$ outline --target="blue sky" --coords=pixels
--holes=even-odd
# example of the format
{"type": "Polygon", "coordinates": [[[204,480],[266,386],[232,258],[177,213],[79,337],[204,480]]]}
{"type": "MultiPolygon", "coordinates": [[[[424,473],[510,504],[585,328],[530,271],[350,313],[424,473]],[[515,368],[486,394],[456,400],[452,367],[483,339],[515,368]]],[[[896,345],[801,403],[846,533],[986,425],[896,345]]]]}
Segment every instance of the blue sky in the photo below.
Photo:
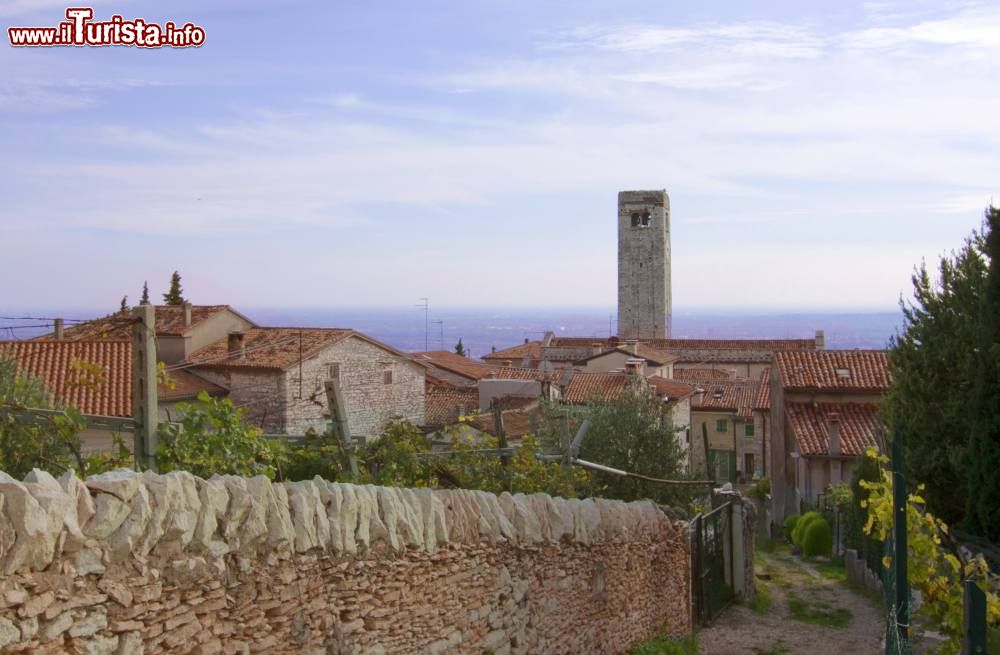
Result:
{"type": "MultiPolygon", "coordinates": [[[[682,307],[891,308],[908,286],[913,264],[959,246],[1000,188],[1000,7],[970,2],[697,2],[376,2],[96,2],[95,15],[202,24],[208,40],[200,49],[148,51],[126,47],[25,49],[0,46],[0,235],[6,272],[0,295],[6,306],[114,306],[125,293],[134,301],[145,278],[156,295],[177,268],[192,301],[259,306],[412,304],[425,295],[438,305],[614,305],[616,289],[616,191],[665,187],[671,196],[674,304],[682,307]]],[[[56,25],[67,5],[47,0],[0,0],[0,25],[56,25]]]]}

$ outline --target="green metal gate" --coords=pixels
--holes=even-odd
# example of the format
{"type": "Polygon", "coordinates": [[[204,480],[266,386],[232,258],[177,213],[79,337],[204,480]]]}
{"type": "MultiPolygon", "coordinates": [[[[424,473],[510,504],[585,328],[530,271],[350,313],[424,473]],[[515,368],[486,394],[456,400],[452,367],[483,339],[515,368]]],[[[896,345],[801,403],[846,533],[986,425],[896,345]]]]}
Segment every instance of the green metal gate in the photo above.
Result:
{"type": "Polygon", "coordinates": [[[692,591],[695,621],[701,625],[709,624],[732,599],[733,595],[731,586],[732,576],[732,503],[726,503],[706,514],[700,514],[691,522],[692,570],[692,591]]]}

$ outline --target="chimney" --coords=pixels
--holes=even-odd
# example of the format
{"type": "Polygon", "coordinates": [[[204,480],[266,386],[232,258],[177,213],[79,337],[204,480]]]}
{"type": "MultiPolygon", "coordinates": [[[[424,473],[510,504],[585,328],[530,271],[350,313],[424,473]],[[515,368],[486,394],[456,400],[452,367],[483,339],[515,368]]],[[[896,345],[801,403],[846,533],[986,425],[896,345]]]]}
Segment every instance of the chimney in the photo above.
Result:
{"type": "Polygon", "coordinates": [[[639,341],[635,339],[626,341],[626,347],[629,352],[634,355],[637,355],[639,341]]]}
{"type": "Polygon", "coordinates": [[[835,412],[831,412],[827,414],[827,419],[829,427],[829,454],[835,456],[841,455],[841,423],[839,413],[835,412]]]}
{"type": "Polygon", "coordinates": [[[530,338],[526,337],[524,339],[524,344],[528,344],[529,343],[529,339],[530,338]]]}
{"type": "Polygon", "coordinates": [[[502,364],[504,368],[508,368],[512,367],[512,361],[510,360],[503,360],[502,364]]]}
{"type": "Polygon", "coordinates": [[[693,406],[703,406],[704,402],[705,389],[699,386],[695,390],[693,406]]]}
{"type": "Polygon", "coordinates": [[[645,361],[641,359],[635,359],[631,358],[626,360],[625,365],[625,371],[628,376],[643,376],[645,361]]]}
{"type": "Polygon", "coordinates": [[[495,345],[491,346],[491,353],[495,353],[496,351],[495,345]]]}
{"type": "Polygon", "coordinates": [[[64,340],[64,320],[61,318],[54,318],[54,324],[55,340],[64,340]]]}
{"type": "Polygon", "coordinates": [[[592,355],[600,355],[603,351],[603,343],[592,343],[591,346],[592,355]]]}
{"type": "Polygon", "coordinates": [[[231,359],[241,359],[245,356],[244,341],[244,333],[241,331],[233,331],[228,334],[228,353],[231,359]]]}
{"type": "Polygon", "coordinates": [[[816,330],[815,335],[815,346],[816,350],[825,350],[825,334],[823,330],[816,330]]]}
{"type": "Polygon", "coordinates": [[[190,327],[192,322],[192,308],[191,303],[187,302],[182,303],[183,315],[184,327],[190,327]]]}

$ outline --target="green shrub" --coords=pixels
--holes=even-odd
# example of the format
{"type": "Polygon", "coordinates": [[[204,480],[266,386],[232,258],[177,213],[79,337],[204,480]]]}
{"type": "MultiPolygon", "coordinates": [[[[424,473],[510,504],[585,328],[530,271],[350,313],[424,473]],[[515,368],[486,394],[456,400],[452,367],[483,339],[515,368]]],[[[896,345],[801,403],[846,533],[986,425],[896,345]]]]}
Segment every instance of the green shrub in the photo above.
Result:
{"type": "Polygon", "coordinates": [[[831,527],[825,519],[821,517],[808,523],[803,533],[801,546],[805,555],[809,557],[822,556],[829,556],[832,549],[832,532],[831,527]]]}
{"type": "Polygon", "coordinates": [[[754,484],[749,493],[752,497],[760,501],[766,501],[766,497],[771,493],[771,486],[769,478],[765,477],[762,477],[754,484]]]}
{"type": "Polygon", "coordinates": [[[792,542],[801,549],[803,545],[802,542],[805,531],[809,524],[818,519],[822,519],[822,516],[819,512],[811,511],[802,515],[802,517],[798,520],[792,533],[792,542]]]}
{"type": "Polygon", "coordinates": [[[792,514],[787,517],[784,522],[784,536],[787,541],[791,541],[793,532],[800,517],[796,514],[792,514]]]}

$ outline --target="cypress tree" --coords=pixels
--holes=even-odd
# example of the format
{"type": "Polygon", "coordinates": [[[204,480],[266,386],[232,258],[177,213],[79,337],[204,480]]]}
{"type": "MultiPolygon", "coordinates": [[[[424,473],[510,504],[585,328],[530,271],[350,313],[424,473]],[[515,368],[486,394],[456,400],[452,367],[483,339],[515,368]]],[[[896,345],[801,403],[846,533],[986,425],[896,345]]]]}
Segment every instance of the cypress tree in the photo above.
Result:
{"type": "Polygon", "coordinates": [[[170,305],[182,305],[185,301],[182,295],[181,278],[178,271],[174,271],[171,277],[169,291],[163,295],[165,304],[170,305]]]}
{"type": "Polygon", "coordinates": [[[972,417],[972,429],[968,445],[969,490],[966,526],[970,531],[995,543],[1000,541],[1000,436],[1000,209],[991,206],[986,212],[985,254],[989,260],[989,270],[980,305],[976,376],[970,407],[972,417]]]}
{"type": "Polygon", "coordinates": [[[144,281],[142,291],[141,299],[139,304],[145,305],[150,304],[149,298],[148,285],[146,281],[144,281]]]}
{"type": "Polygon", "coordinates": [[[123,312],[128,311],[129,307],[127,303],[127,295],[122,297],[120,307],[120,311],[123,312]]]}
{"type": "Polygon", "coordinates": [[[460,356],[465,357],[466,354],[463,343],[461,337],[455,347],[455,353],[460,356]]]}

